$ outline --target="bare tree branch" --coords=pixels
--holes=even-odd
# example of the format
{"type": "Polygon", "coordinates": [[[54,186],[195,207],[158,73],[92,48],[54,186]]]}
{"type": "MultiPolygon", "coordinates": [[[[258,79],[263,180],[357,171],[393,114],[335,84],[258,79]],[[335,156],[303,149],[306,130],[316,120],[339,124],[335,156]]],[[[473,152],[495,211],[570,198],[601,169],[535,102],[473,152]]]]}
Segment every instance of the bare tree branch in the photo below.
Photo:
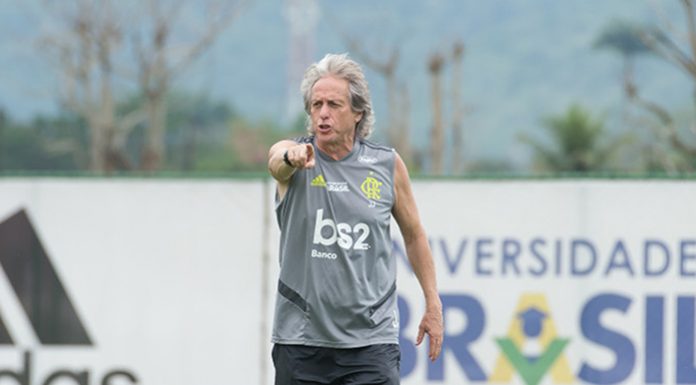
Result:
{"type": "MultiPolygon", "coordinates": [[[[89,128],[90,144],[90,168],[97,172],[122,167],[131,167],[123,152],[128,136],[137,125],[146,121],[146,146],[143,152],[149,169],[157,169],[161,166],[165,153],[164,137],[166,126],[166,95],[173,78],[208,48],[226,27],[240,14],[242,7],[249,0],[213,1],[207,18],[201,35],[194,34],[195,41],[186,47],[181,56],[174,56],[174,39],[186,0],[149,0],[134,9],[133,22],[125,16],[126,4],[109,0],[76,0],[61,2],[61,6],[56,6],[54,1],[45,0],[48,9],[53,9],[55,14],[53,19],[62,24],[64,32],[42,39],[42,43],[54,58],[63,83],[61,103],[85,119],[89,128]],[[116,112],[115,79],[121,72],[145,97],[142,105],[122,115],[116,112]],[[123,53],[124,49],[131,49],[136,60],[123,53]],[[134,68],[134,72],[128,73],[128,68],[134,68]]],[[[197,2],[188,2],[196,7],[202,6],[197,2]]]]}
{"type": "Polygon", "coordinates": [[[659,20],[659,24],[662,25],[665,31],[670,33],[673,35],[678,36],[682,34],[671,20],[665,11],[664,7],[661,4],[661,0],[650,0],[651,8],[653,9],[653,13],[657,16],[659,20]]]}
{"type": "Polygon", "coordinates": [[[693,5],[691,0],[681,0],[682,6],[683,6],[688,28],[688,40],[691,48],[692,58],[696,56],[696,22],[694,18],[694,12],[693,5]]]}
{"type": "Polygon", "coordinates": [[[684,154],[691,156],[696,156],[696,148],[688,146],[679,136],[673,119],[666,109],[656,103],[641,97],[635,84],[628,84],[629,91],[627,92],[631,101],[632,101],[638,106],[649,112],[658,119],[658,120],[665,129],[669,141],[673,148],[684,154]]]}
{"type": "Polygon", "coordinates": [[[404,84],[399,84],[396,73],[401,58],[399,46],[395,44],[387,53],[386,58],[380,59],[369,53],[361,44],[342,29],[338,21],[332,19],[332,23],[337,31],[348,47],[351,54],[359,61],[383,77],[386,84],[387,100],[387,135],[389,143],[398,149],[403,160],[410,165],[413,161],[413,152],[411,148],[410,137],[409,119],[410,107],[408,91],[404,84]]]}
{"type": "Polygon", "coordinates": [[[213,21],[208,23],[208,27],[196,42],[187,49],[178,63],[174,63],[166,76],[173,78],[196,59],[213,43],[220,33],[230,26],[232,22],[238,18],[248,4],[246,0],[240,0],[236,2],[225,1],[220,3],[214,3],[212,8],[223,8],[221,9],[212,9],[209,13],[213,15],[213,21]]]}
{"type": "Polygon", "coordinates": [[[696,76],[696,64],[672,39],[658,31],[653,31],[655,32],[641,34],[641,39],[659,55],[672,62],[685,71],[692,77],[696,76]]]}

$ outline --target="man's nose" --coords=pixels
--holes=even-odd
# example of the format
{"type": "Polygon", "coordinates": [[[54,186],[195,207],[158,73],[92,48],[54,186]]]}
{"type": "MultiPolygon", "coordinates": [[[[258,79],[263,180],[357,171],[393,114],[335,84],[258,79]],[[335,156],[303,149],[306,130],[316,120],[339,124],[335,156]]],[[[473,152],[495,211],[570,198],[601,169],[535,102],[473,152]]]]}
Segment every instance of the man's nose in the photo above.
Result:
{"type": "Polygon", "coordinates": [[[327,104],[323,104],[320,109],[319,114],[320,112],[320,117],[324,118],[329,116],[329,108],[327,104]]]}

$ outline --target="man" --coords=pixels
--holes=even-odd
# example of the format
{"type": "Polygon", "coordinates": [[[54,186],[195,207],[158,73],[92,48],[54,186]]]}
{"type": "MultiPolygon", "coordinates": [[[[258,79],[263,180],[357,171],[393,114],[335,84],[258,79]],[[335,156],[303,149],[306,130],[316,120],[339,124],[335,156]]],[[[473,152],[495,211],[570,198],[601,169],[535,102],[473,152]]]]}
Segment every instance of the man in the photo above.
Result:
{"type": "Polygon", "coordinates": [[[393,214],[403,236],[408,257],[425,295],[426,310],[419,327],[416,343],[421,344],[425,334],[429,335],[429,358],[434,361],[440,354],[443,333],[442,307],[437,291],[434,264],[425,233],[420,221],[405,164],[394,150],[365,141],[372,131],[374,120],[368,86],[360,66],[345,55],[328,55],[307,69],[301,87],[308,119],[309,137],[279,141],[269,150],[269,171],[277,182],[276,213],[281,232],[280,249],[280,274],[272,339],[277,384],[399,384],[398,313],[396,295],[396,260],[391,254],[390,222],[393,214]]]}

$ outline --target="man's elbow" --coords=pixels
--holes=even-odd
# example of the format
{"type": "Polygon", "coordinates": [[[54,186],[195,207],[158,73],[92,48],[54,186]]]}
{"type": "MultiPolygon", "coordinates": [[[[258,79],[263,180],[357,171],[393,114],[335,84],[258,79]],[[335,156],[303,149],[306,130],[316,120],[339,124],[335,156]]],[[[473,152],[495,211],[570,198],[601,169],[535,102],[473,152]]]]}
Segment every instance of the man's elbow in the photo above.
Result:
{"type": "Polygon", "coordinates": [[[424,230],[421,226],[417,226],[414,230],[407,233],[403,234],[405,247],[409,248],[413,247],[417,248],[424,245],[427,246],[428,242],[427,237],[424,230]]]}

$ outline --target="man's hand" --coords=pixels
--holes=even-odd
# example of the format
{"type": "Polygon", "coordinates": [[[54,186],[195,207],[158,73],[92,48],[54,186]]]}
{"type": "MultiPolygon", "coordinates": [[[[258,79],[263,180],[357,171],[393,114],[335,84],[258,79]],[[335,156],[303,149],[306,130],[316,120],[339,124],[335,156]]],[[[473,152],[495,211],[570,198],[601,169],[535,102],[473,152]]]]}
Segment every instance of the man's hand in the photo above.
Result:
{"type": "Polygon", "coordinates": [[[429,306],[426,310],[418,329],[418,333],[416,341],[416,345],[419,346],[422,342],[426,333],[429,337],[429,357],[433,362],[437,359],[441,352],[443,337],[443,323],[442,310],[441,306],[429,306]]]}
{"type": "Polygon", "coordinates": [[[297,169],[305,169],[315,167],[315,156],[312,144],[299,144],[291,140],[281,140],[273,145],[269,150],[269,155],[268,168],[271,175],[277,182],[277,190],[278,196],[281,200],[287,191],[291,179],[297,169]]]}
{"type": "Polygon", "coordinates": [[[287,149],[287,158],[291,165],[295,168],[302,169],[307,169],[315,167],[315,157],[314,150],[312,144],[306,143],[308,144],[299,144],[295,146],[291,147],[287,149]]]}

